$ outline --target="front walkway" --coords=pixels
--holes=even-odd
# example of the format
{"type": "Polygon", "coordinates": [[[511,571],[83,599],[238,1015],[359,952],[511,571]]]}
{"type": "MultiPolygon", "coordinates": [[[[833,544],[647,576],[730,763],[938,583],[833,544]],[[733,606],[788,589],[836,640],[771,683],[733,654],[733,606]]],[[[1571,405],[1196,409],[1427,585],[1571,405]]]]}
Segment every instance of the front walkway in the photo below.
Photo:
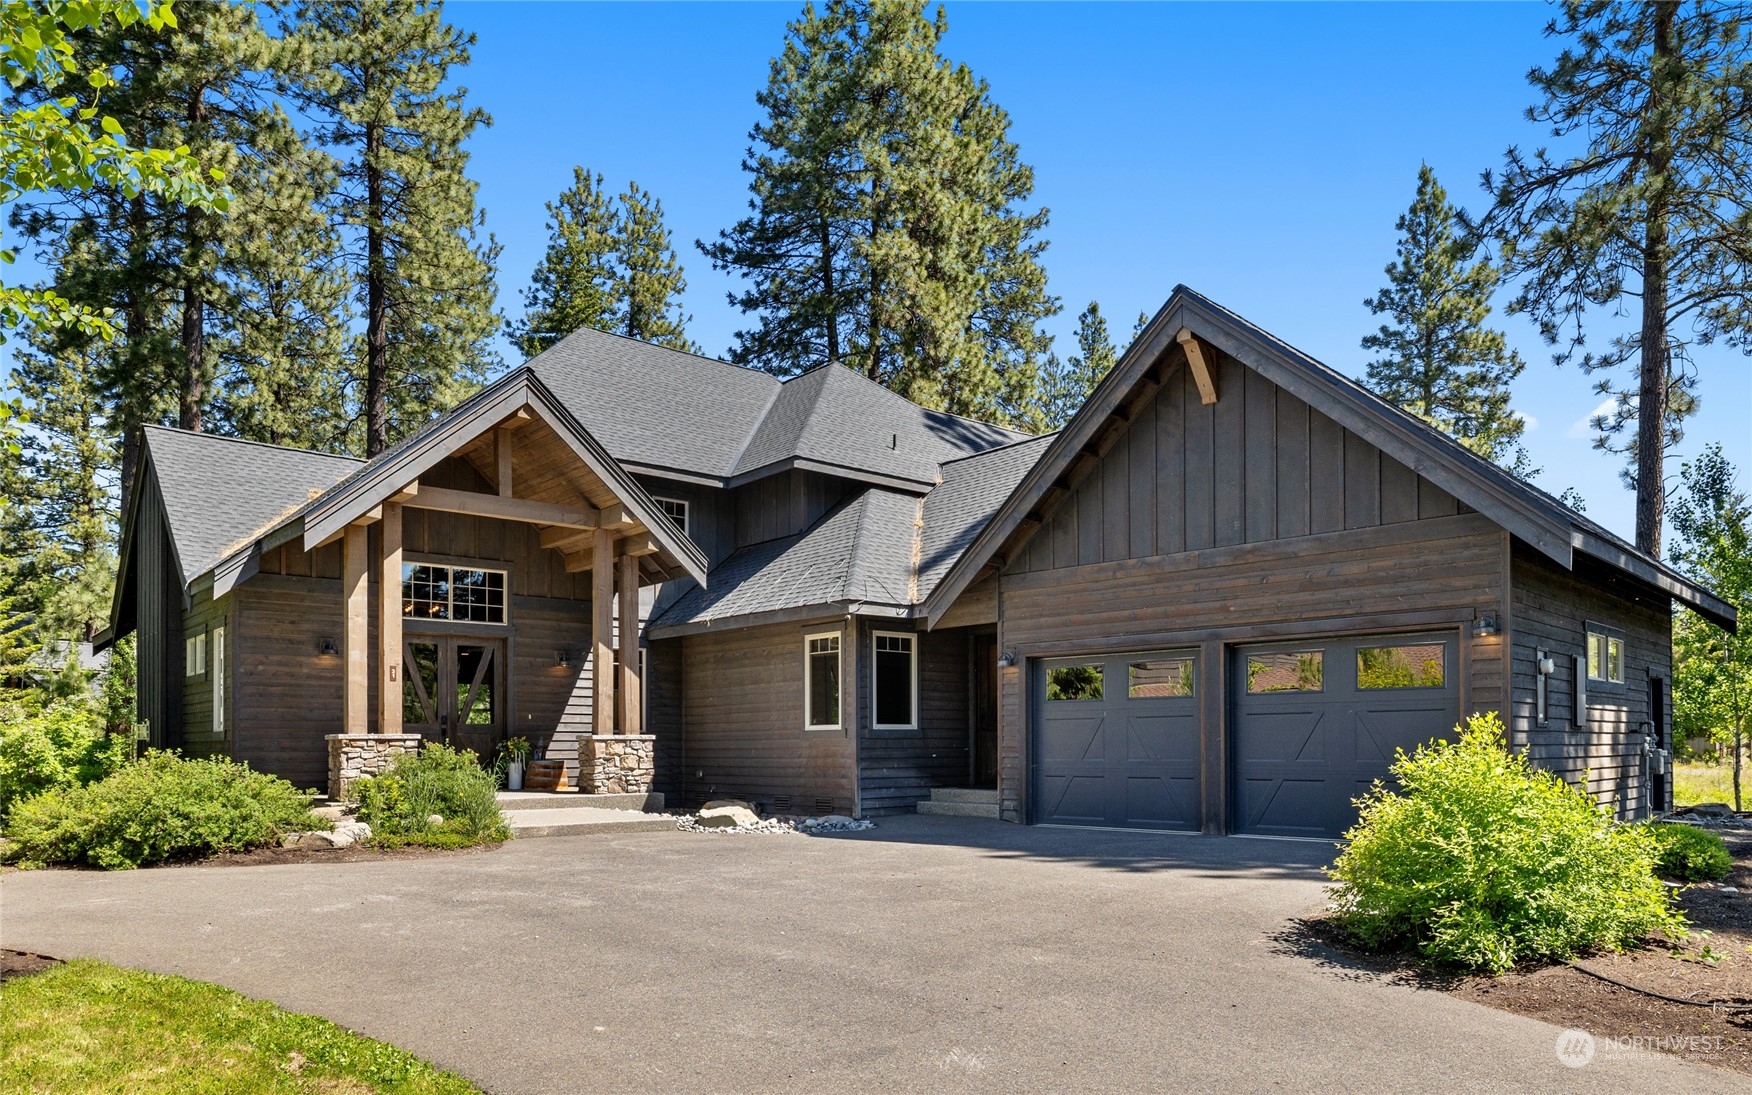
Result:
{"type": "Polygon", "coordinates": [[[647,833],[516,841],[497,851],[349,864],[10,874],[0,881],[0,943],[64,957],[83,954],[203,979],[332,1019],[464,1073],[494,1092],[1147,1091],[1353,1090],[1358,1091],[1745,1091],[1746,1078],[1657,1056],[1564,1069],[1555,1056],[1556,1027],[1296,955],[1280,935],[1286,919],[1319,904],[1322,844],[1039,829],[962,818],[896,817],[859,836],[827,837],[647,833]]]}

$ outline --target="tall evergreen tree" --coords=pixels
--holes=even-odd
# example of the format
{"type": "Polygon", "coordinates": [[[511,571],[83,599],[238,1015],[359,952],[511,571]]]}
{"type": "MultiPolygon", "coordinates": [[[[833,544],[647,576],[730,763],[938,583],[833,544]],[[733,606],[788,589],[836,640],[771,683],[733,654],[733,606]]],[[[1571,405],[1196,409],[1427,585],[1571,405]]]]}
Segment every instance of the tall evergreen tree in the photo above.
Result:
{"type": "Polygon", "coordinates": [[[489,372],[497,360],[490,345],[500,321],[493,308],[497,242],[480,238],[485,221],[476,207],[476,184],[467,177],[466,139],[491,120],[483,110],[467,106],[465,90],[448,86],[453,68],[467,64],[474,38],[445,23],[441,3],[418,0],[322,0],[299,5],[289,38],[302,66],[292,94],[317,120],[317,137],[339,159],[338,182],[328,207],[341,239],[365,326],[354,352],[353,384],[360,417],[358,447],[370,457],[460,399],[489,372]]]}
{"type": "Polygon", "coordinates": [[[1017,420],[1038,405],[1039,363],[1048,343],[1038,323],[1056,311],[1040,263],[1047,212],[1022,209],[1032,194],[1033,176],[1008,137],[1008,118],[969,69],[943,58],[939,48],[948,24],[941,12],[928,19],[911,0],[832,0],[819,15],[812,5],[796,20],[757,100],[768,116],[754,128],[744,166],[751,176],[751,215],[702,248],[718,269],[737,271],[751,284],[731,301],[758,318],[756,327],[739,333],[733,359],[787,376],[825,361],[839,361],[919,402],[964,414],[1017,420]]]}
{"type": "Polygon", "coordinates": [[[682,314],[680,298],[686,287],[683,271],[673,246],[671,235],[664,221],[661,202],[633,182],[619,198],[620,214],[615,253],[623,332],[630,337],[691,352],[699,350],[685,335],[685,324],[691,317],[682,314]]]}
{"type": "Polygon", "coordinates": [[[1555,359],[1601,375],[1596,390],[1616,396],[1618,411],[1596,420],[1600,447],[1629,452],[1636,491],[1636,545],[1652,555],[1660,552],[1665,497],[1664,456],[1696,404],[1689,345],[1716,340],[1752,352],[1752,97],[1752,46],[1741,6],[1724,0],[1620,3],[1609,0],[1567,0],[1545,33],[1570,41],[1553,66],[1533,70],[1528,78],[1544,98],[1527,115],[1577,151],[1557,154],[1508,149],[1503,170],[1482,180],[1495,203],[1478,227],[1496,236],[1505,273],[1522,281],[1510,309],[1528,314],[1558,349],[1555,359]],[[1640,324],[1597,350],[1584,346],[1584,330],[1628,301],[1640,315],[1640,324]],[[1614,441],[1635,424],[1634,440],[1621,446],[1614,441]],[[1623,366],[1632,373],[1629,382],[1615,378],[1623,366]]]}
{"type": "Polygon", "coordinates": [[[1524,476],[1532,472],[1519,441],[1526,424],[1510,407],[1510,385],[1525,366],[1500,332],[1485,326],[1499,274],[1488,258],[1474,258],[1475,246],[1457,234],[1458,213],[1427,163],[1420,168],[1415,199],[1395,225],[1400,234],[1396,260],[1385,267],[1389,285],[1364,302],[1374,315],[1386,315],[1390,321],[1362,339],[1362,347],[1380,355],[1368,364],[1366,382],[1374,391],[1456,439],[1470,449],[1524,476]]]}
{"type": "Polygon", "coordinates": [[[1069,357],[1065,365],[1060,366],[1056,355],[1050,355],[1042,377],[1042,415],[1044,428],[1055,430],[1061,428],[1073,417],[1118,359],[1118,351],[1110,339],[1105,317],[1101,314],[1098,302],[1091,302],[1078,318],[1077,340],[1079,353],[1069,357]]]}
{"type": "Polygon", "coordinates": [[[618,275],[615,262],[620,223],[600,175],[574,166],[573,184],[547,205],[549,243],[524,295],[525,317],[512,327],[512,336],[526,357],[532,358],[572,332],[585,327],[611,331],[617,328],[618,275]]]}

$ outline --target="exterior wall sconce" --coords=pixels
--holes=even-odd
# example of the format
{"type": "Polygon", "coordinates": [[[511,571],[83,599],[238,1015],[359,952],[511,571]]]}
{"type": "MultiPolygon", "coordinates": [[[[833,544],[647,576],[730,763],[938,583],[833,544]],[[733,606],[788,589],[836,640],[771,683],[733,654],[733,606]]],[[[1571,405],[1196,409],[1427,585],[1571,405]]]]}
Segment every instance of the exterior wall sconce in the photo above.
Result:
{"type": "Polygon", "coordinates": [[[338,656],[339,652],[338,648],[334,640],[327,638],[321,640],[319,652],[321,656],[328,657],[338,656]]]}
{"type": "Polygon", "coordinates": [[[1009,668],[1017,665],[1017,656],[1015,652],[1011,651],[1005,651],[1000,654],[996,664],[1001,668],[1009,668]]]}
{"type": "Polygon", "coordinates": [[[1499,626],[1495,614],[1485,613],[1475,619],[1472,626],[1472,635],[1479,638],[1495,636],[1499,633],[1499,626]]]}
{"type": "Polygon", "coordinates": [[[569,652],[565,650],[556,650],[554,654],[554,664],[556,668],[564,669],[569,667],[571,663],[571,656],[569,652]]]}

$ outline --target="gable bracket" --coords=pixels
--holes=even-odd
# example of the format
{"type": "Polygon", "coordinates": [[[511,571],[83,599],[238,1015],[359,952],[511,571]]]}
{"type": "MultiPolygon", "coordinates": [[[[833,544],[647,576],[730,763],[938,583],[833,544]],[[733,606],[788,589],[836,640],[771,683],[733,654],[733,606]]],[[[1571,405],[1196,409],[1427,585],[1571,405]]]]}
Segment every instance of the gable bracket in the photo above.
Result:
{"type": "Polygon", "coordinates": [[[1184,351],[1203,404],[1212,405],[1218,402],[1218,393],[1214,375],[1207,357],[1198,339],[1189,328],[1182,326],[1176,334],[1176,339],[1184,351]]]}

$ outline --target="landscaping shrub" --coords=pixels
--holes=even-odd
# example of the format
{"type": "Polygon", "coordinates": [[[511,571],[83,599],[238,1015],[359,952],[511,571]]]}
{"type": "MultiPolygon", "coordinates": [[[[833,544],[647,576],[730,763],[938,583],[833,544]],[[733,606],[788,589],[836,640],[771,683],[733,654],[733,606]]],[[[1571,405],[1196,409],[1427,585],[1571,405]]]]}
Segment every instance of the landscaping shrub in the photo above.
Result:
{"type": "Polygon", "coordinates": [[[1733,860],[1728,848],[1720,836],[1710,831],[1686,824],[1655,824],[1649,826],[1655,839],[1655,871],[1660,877],[1680,882],[1715,881],[1724,878],[1732,868],[1733,860]]]}
{"type": "Polygon", "coordinates": [[[4,819],[14,804],[39,793],[91,783],[103,778],[130,762],[132,747],[127,735],[107,733],[102,714],[91,703],[64,701],[33,709],[19,702],[0,704],[0,819],[4,819]]]}
{"type": "Polygon", "coordinates": [[[1360,800],[1361,820],[1347,836],[1352,840],[1331,869],[1337,918],[1356,938],[1373,947],[1409,945],[1431,960],[1499,973],[1526,959],[1561,959],[1595,949],[1619,950],[1657,931],[1678,937],[1686,921],[1653,871],[1657,840],[1646,825],[1617,824],[1585,794],[1505,748],[1501,721],[1494,715],[1479,715],[1460,728],[1459,741],[1432,743],[1394,761],[1398,792],[1379,784],[1360,800]]]}
{"type": "Polygon", "coordinates": [[[482,768],[474,753],[434,743],[396,758],[386,772],[375,778],[359,780],[352,790],[359,807],[359,819],[370,825],[376,842],[388,846],[408,844],[449,847],[506,840],[510,834],[496,799],[497,775],[482,768]],[[434,826],[429,819],[435,815],[443,820],[434,826]]]}
{"type": "Polygon", "coordinates": [[[94,784],[51,790],[16,803],[7,820],[4,832],[14,842],[8,856],[26,866],[61,864],[116,869],[144,866],[169,860],[243,850],[277,843],[286,832],[329,828],[329,824],[307,812],[313,794],[299,792],[286,780],[256,772],[223,758],[184,759],[170,752],[153,751],[94,784]]]}

